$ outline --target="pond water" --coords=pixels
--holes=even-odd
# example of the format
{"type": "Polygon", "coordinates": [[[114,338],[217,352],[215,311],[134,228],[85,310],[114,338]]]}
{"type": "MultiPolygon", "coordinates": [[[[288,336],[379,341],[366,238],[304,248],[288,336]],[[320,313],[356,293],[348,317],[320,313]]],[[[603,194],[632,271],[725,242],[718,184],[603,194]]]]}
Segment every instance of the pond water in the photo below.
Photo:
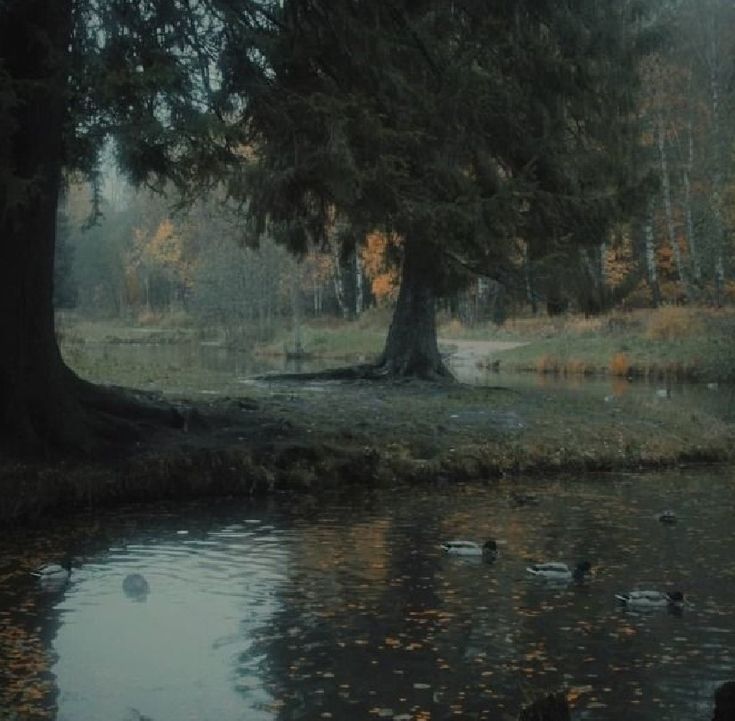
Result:
{"type": "Polygon", "coordinates": [[[690,721],[710,719],[713,687],[735,676],[735,562],[733,558],[735,468],[641,475],[610,475],[477,486],[398,489],[321,500],[281,497],[255,504],[236,501],[179,506],[135,507],[56,523],[53,527],[21,531],[0,540],[0,718],[54,718],[58,721],[182,721],[186,719],[229,721],[278,721],[330,719],[515,719],[524,700],[545,689],[572,688],[575,720],[690,721]],[[683,590],[688,601],[680,615],[665,611],[633,612],[617,605],[614,593],[639,588],[683,590]],[[553,584],[527,574],[528,561],[592,562],[596,574],[585,584],[553,584]],[[501,556],[493,563],[444,556],[439,543],[454,538],[499,540],[501,556]],[[35,564],[59,560],[68,553],[76,563],[68,585],[43,589],[28,572],[35,564]],[[515,505],[509,492],[519,490],[537,495],[537,505],[515,505]],[[679,523],[665,527],[655,516],[667,507],[676,510],[679,523]],[[148,589],[130,583],[132,573],[144,576],[148,589]]]}
{"type": "MultiPolygon", "coordinates": [[[[238,350],[196,342],[183,342],[175,344],[93,344],[66,347],[65,357],[72,367],[82,369],[82,374],[96,380],[162,391],[191,398],[221,395],[236,396],[245,393],[254,375],[276,372],[314,372],[358,362],[365,362],[365,358],[295,360],[282,357],[257,357],[238,350]]],[[[476,366],[476,356],[463,357],[459,352],[448,357],[450,368],[460,381],[476,385],[501,385],[519,390],[530,388],[547,388],[594,396],[601,399],[628,396],[657,398],[656,393],[667,388],[663,381],[652,383],[641,380],[630,381],[620,378],[543,375],[531,373],[494,372],[476,366]]],[[[718,384],[692,383],[677,383],[670,387],[670,397],[660,401],[699,409],[735,421],[735,387],[718,384]]]]}

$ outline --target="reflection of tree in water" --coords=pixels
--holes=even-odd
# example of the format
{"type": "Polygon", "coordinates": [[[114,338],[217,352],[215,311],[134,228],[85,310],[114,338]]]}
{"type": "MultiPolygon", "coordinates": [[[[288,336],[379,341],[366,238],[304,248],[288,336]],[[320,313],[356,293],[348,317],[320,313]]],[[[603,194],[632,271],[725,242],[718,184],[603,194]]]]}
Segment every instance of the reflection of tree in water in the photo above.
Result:
{"type": "Polygon", "coordinates": [[[441,515],[441,506],[399,503],[394,513],[336,528],[321,526],[305,530],[293,557],[290,583],[278,594],[281,606],[268,624],[254,632],[255,643],[242,662],[241,673],[248,674],[257,659],[281,719],[315,719],[331,713],[332,718],[370,717],[370,713],[421,714],[450,713],[450,705],[462,703],[467,674],[459,673],[469,638],[470,618],[448,614],[439,607],[436,585],[443,560],[436,547],[437,517],[441,515]]]}
{"type": "Polygon", "coordinates": [[[688,643],[686,625],[662,611],[633,613],[617,607],[611,597],[616,588],[608,586],[610,577],[622,578],[633,586],[652,578],[680,581],[686,574],[676,539],[659,538],[666,531],[655,522],[653,514],[628,503],[609,489],[597,491],[593,486],[564,493],[562,488],[543,505],[535,524],[527,524],[528,545],[543,549],[550,556],[559,548],[568,550],[568,562],[587,558],[599,569],[599,576],[580,586],[572,584],[556,588],[548,584],[528,582],[522,588],[513,611],[519,633],[518,639],[525,661],[522,668],[530,686],[537,689],[571,687],[580,705],[596,710],[596,715],[625,699],[626,716],[630,721],[664,717],[674,709],[691,708],[691,695],[698,682],[691,677],[687,657],[676,657],[675,643],[688,643]]]}

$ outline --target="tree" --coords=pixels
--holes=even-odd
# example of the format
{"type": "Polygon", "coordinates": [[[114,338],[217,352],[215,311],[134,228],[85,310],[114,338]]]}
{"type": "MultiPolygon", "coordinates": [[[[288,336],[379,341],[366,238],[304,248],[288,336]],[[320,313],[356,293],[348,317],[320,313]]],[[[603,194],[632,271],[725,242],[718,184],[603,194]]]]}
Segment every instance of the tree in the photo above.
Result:
{"type": "Polygon", "coordinates": [[[309,242],[323,239],[336,212],[354,228],[397,234],[402,240],[401,286],[385,349],[375,372],[380,375],[448,376],[437,349],[434,310],[437,297],[464,280],[468,268],[498,279],[516,274],[517,239],[528,243],[531,262],[580,244],[600,245],[610,223],[632,193],[625,169],[633,136],[628,132],[633,106],[640,3],[591,3],[578,0],[550,3],[516,1],[488,4],[477,0],[451,2],[386,0],[328,3],[323,0],[286,0],[273,22],[255,33],[228,34],[229,53],[240,60],[225,76],[225,89],[246,99],[242,120],[256,153],[239,188],[261,228],[277,223],[290,247],[302,251],[309,242]]]}
{"type": "Polygon", "coordinates": [[[209,87],[209,61],[221,44],[218,35],[225,28],[210,7],[218,3],[191,3],[185,0],[76,0],[0,0],[0,336],[4,348],[0,358],[0,443],[12,450],[74,449],[93,450],[100,440],[115,440],[134,431],[125,416],[161,415],[159,409],[145,408],[126,397],[95,387],[76,377],[62,361],[55,338],[52,299],[56,216],[63,171],[78,168],[94,176],[97,158],[108,137],[114,133],[119,158],[135,181],[168,177],[180,184],[210,175],[218,157],[226,153],[222,116],[214,112],[209,87]]]}

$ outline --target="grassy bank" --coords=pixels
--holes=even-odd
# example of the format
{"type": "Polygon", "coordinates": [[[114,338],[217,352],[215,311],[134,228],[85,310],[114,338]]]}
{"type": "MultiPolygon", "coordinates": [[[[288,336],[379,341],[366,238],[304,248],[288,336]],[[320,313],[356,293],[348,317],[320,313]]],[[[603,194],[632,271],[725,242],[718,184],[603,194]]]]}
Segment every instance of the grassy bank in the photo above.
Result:
{"type": "MultiPolygon", "coordinates": [[[[109,343],[110,329],[97,326],[99,352],[89,352],[96,341],[69,343],[67,361],[83,376],[93,381],[157,391],[190,419],[184,430],[143,427],[141,443],[110,463],[92,461],[57,464],[25,464],[0,461],[0,522],[13,522],[65,509],[77,509],[134,500],[178,499],[211,495],[257,495],[278,492],[310,492],[361,485],[485,481],[526,473],[634,469],[697,462],[726,462],[735,460],[733,427],[674,398],[603,397],[550,387],[513,390],[417,384],[250,382],[228,362],[221,369],[186,362],[186,353],[199,354],[201,343],[187,328],[158,329],[154,332],[188,335],[184,340],[151,346],[161,356],[137,355],[136,341],[109,343]]],[[[466,329],[456,323],[441,328],[444,337],[531,341],[527,346],[498,354],[504,365],[553,372],[653,372],[652,368],[689,368],[705,377],[731,378],[733,313],[671,309],[650,313],[619,314],[596,320],[518,321],[501,329],[466,329]],[[618,358],[626,353],[627,367],[618,358]]],[[[312,327],[311,347],[337,348],[356,345],[356,338],[382,338],[376,327],[312,327]]],[[[111,333],[138,337],[122,327],[111,333]]]]}
{"type": "Polygon", "coordinates": [[[656,310],[636,311],[628,313],[619,312],[593,319],[574,317],[554,319],[526,319],[509,322],[503,329],[490,328],[476,329],[467,334],[486,338],[524,340],[527,345],[488,357],[485,361],[488,365],[500,363],[500,367],[511,370],[566,374],[606,374],[623,377],[672,378],[673,379],[735,382],[735,313],[731,310],[714,310],[699,308],[666,307],[656,310]]]}
{"type": "Polygon", "coordinates": [[[251,385],[238,399],[215,399],[205,404],[176,401],[189,420],[184,430],[146,428],[143,442],[112,462],[83,462],[56,464],[0,464],[0,522],[11,523],[53,512],[133,501],[218,496],[247,496],[283,492],[304,493],[361,486],[494,480],[516,474],[648,468],[694,462],[732,461],[733,429],[723,422],[665,400],[646,402],[622,399],[611,403],[548,389],[524,392],[451,386],[439,388],[418,383],[394,385],[354,384],[262,384],[251,385]]]}

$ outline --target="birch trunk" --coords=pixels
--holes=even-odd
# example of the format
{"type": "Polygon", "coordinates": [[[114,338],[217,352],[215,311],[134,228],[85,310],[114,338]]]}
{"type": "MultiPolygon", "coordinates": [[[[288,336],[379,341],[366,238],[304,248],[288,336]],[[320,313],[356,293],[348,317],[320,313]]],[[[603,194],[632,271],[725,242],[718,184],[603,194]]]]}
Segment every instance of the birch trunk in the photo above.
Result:
{"type": "Polygon", "coordinates": [[[701,285],[702,277],[701,265],[699,256],[697,240],[694,227],[691,194],[691,183],[690,179],[693,171],[694,161],[694,147],[693,124],[690,117],[687,124],[688,146],[687,161],[685,165],[683,174],[684,198],[684,202],[687,230],[687,236],[689,251],[692,267],[693,276],[697,285],[701,285]]]}
{"type": "Polygon", "coordinates": [[[655,241],[653,226],[654,203],[653,198],[649,198],[643,230],[644,250],[644,255],[648,284],[652,294],[652,301],[654,308],[660,305],[661,299],[657,268],[655,241]]]}
{"type": "Polygon", "coordinates": [[[675,260],[678,279],[682,286],[685,294],[688,292],[686,274],[684,270],[681,249],[677,240],[673,214],[671,194],[671,187],[666,146],[666,130],[663,115],[659,113],[657,127],[657,143],[659,152],[660,170],[662,182],[662,190],[669,243],[675,260]]]}
{"type": "Polygon", "coordinates": [[[709,67],[714,154],[714,166],[712,204],[714,223],[714,269],[715,303],[718,307],[722,305],[723,301],[725,279],[724,256],[728,233],[725,221],[722,200],[724,193],[724,172],[723,161],[726,154],[721,121],[721,104],[720,51],[718,40],[715,12],[710,8],[709,27],[709,40],[706,54],[709,67]]]}

